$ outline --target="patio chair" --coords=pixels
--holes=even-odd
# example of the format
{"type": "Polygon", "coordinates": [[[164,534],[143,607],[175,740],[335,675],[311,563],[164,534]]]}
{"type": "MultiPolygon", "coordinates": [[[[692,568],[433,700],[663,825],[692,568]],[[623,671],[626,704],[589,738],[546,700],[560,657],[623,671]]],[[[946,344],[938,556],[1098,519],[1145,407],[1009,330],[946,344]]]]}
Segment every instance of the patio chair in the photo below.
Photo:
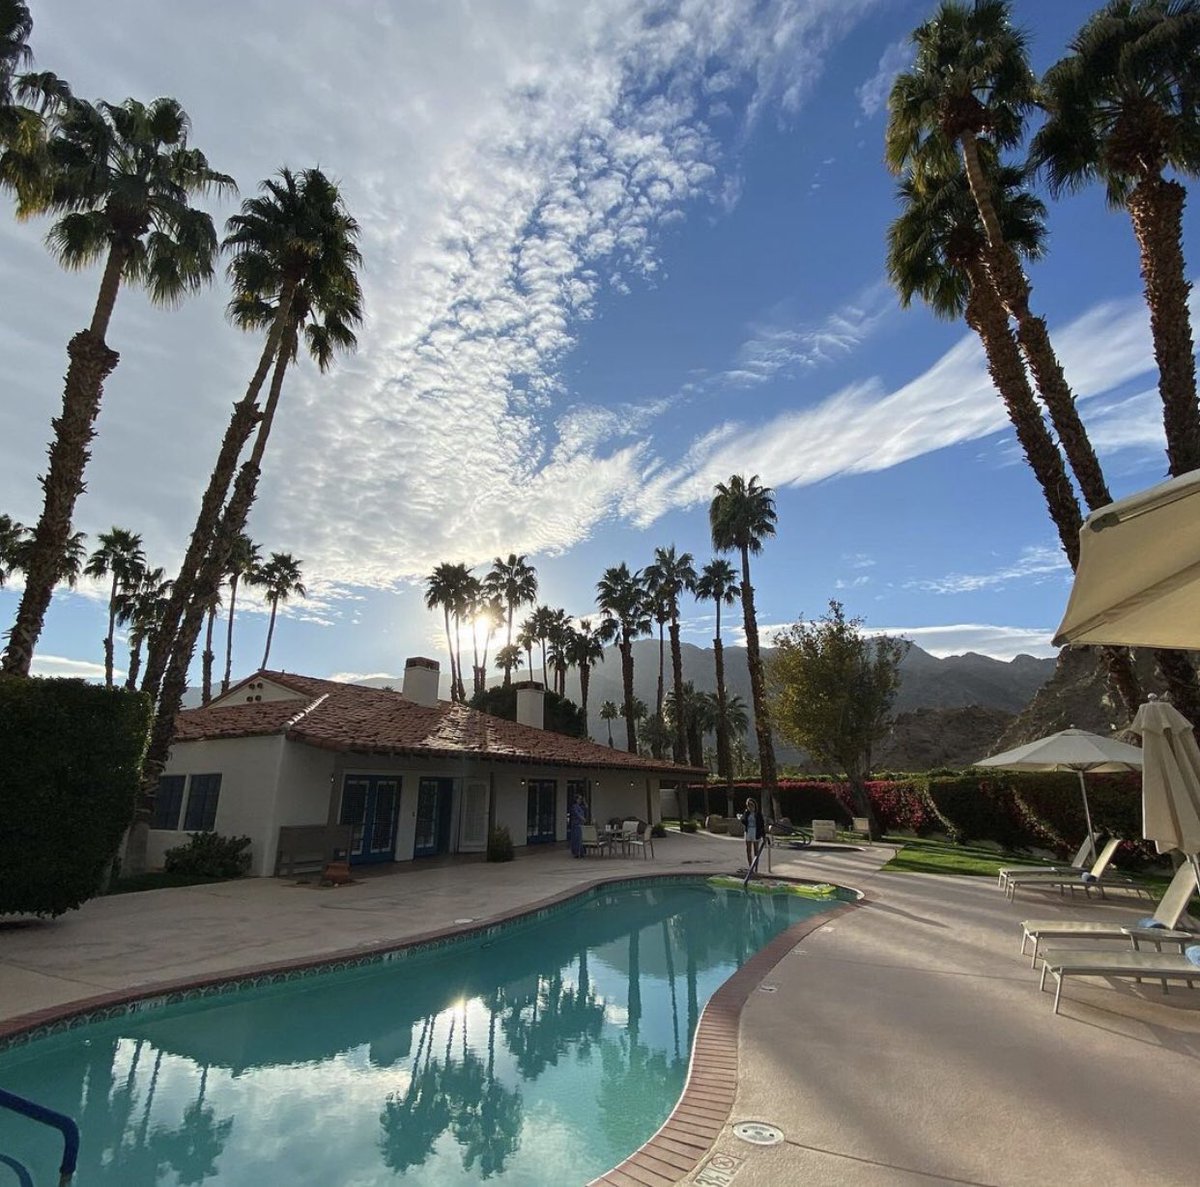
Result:
{"type": "Polygon", "coordinates": [[[1018,876],[1010,876],[1005,886],[1007,897],[1013,901],[1017,889],[1024,887],[1039,889],[1057,889],[1061,894],[1068,890],[1084,889],[1090,896],[1091,889],[1097,889],[1103,899],[1106,887],[1116,886],[1149,895],[1148,889],[1141,887],[1126,875],[1108,873],[1108,867],[1123,839],[1110,838],[1091,869],[1081,874],[1059,874],[1034,872],[1018,876]]]}
{"type": "Polygon", "coordinates": [[[1080,874],[1091,868],[1083,863],[1090,854],[1096,852],[1095,847],[1102,834],[1093,831],[1082,843],[1069,864],[1065,865],[1035,866],[1031,865],[1001,868],[998,872],[998,886],[1004,888],[1010,876],[1038,872],[1050,874],[1057,873],[1064,875],[1073,874],[1080,874]]]}
{"type": "Polygon", "coordinates": [[[1182,944],[1198,939],[1193,933],[1176,929],[1197,886],[1196,867],[1185,861],[1178,869],[1151,917],[1131,925],[1119,919],[1078,921],[1068,920],[1027,920],[1022,923],[1021,953],[1025,954],[1027,942],[1033,940],[1031,967],[1036,967],[1040,942],[1044,938],[1077,938],[1089,940],[1106,939],[1119,940],[1128,936],[1135,948],[1143,941],[1158,943],[1169,942],[1182,944]]]}
{"type": "Polygon", "coordinates": [[[1200,944],[1190,945],[1183,953],[1145,952],[1141,951],[1097,952],[1082,950],[1052,950],[1042,953],[1043,965],[1039,989],[1044,990],[1047,973],[1055,978],[1057,983],[1053,1013],[1058,1014],[1064,979],[1069,976],[1086,976],[1141,980],[1161,980],[1164,994],[1168,992],[1168,980],[1184,980],[1191,989],[1200,978],[1200,944]]]}
{"type": "Polygon", "coordinates": [[[593,851],[602,855],[606,849],[611,849],[611,840],[607,838],[600,838],[595,824],[584,824],[581,829],[582,835],[582,843],[585,855],[593,851]]]}
{"type": "Polygon", "coordinates": [[[624,822],[625,830],[622,839],[630,852],[639,847],[645,860],[647,847],[652,857],[654,855],[653,840],[648,826],[636,820],[628,820],[624,822]],[[633,826],[632,832],[629,826],[633,826]]]}

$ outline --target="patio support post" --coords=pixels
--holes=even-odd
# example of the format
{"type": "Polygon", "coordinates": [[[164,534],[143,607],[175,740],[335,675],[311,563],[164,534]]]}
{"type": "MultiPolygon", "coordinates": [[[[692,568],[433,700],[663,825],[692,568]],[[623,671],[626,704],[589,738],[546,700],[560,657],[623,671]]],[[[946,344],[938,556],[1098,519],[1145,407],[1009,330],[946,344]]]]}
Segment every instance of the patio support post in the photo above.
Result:
{"type": "Polygon", "coordinates": [[[1086,777],[1083,769],[1077,769],[1083,803],[1089,847],[1090,859],[1094,863],[1097,856],[1095,846],[1095,842],[1086,787],[1086,777]]]}

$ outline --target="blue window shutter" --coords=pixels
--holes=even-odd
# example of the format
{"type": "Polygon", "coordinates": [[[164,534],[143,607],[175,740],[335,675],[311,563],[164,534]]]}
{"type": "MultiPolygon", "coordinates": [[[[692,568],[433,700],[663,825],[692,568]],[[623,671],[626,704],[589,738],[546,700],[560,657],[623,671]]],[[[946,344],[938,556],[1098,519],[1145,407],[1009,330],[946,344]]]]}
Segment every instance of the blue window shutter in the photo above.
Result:
{"type": "Polygon", "coordinates": [[[203,831],[212,831],[214,827],[222,777],[220,773],[213,774],[193,774],[190,778],[190,784],[184,826],[184,831],[192,832],[203,831]]]}

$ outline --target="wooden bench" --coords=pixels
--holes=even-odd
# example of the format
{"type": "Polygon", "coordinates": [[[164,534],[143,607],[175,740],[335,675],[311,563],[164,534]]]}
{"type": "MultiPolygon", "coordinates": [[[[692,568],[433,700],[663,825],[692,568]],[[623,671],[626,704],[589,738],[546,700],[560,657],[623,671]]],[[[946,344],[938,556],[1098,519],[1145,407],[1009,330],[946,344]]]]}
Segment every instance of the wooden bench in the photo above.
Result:
{"type": "Polygon", "coordinates": [[[352,843],[353,825],[326,825],[280,826],[274,876],[294,876],[300,873],[321,872],[338,852],[346,860],[352,843]]]}

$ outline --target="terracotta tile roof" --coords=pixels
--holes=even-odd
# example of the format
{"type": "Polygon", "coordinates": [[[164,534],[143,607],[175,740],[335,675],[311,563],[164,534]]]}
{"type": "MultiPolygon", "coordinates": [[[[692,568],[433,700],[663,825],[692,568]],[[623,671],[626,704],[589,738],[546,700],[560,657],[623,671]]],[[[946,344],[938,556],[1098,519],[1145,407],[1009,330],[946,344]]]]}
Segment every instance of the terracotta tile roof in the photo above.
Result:
{"type": "Polygon", "coordinates": [[[182,711],[176,720],[176,741],[284,734],[290,739],[330,750],[453,757],[466,754],[503,761],[516,761],[580,767],[628,769],[693,779],[707,772],[523,725],[460,705],[442,701],[435,707],[422,706],[393,691],[265,670],[249,679],[263,678],[301,694],[294,699],[212,706],[182,711]]]}

